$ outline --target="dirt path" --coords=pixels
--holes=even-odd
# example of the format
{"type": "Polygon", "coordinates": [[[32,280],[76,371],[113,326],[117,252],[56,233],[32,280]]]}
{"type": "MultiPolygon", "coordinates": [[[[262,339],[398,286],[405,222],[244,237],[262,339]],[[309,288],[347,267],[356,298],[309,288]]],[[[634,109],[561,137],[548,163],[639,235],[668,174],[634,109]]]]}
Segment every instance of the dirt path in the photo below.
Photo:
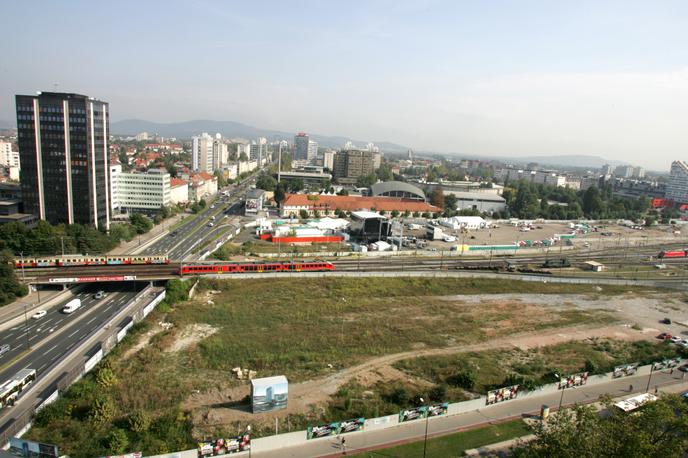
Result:
{"type": "Polygon", "coordinates": [[[584,340],[592,338],[610,338],[631,341],[653,339],[656,330],[649,328],[639,331],[625,324],[592,328],[589,324],[544,331],[535,336],[531,331],[499,338],[492,338],[477,344],[415,350],[377,357],[327,376],[301,383],[290,384],[288,408],[279,412],[272,412],[268,414],[254,414],[234,408],[219,407],[229,399],[239,399],[249,394],[249,385],[232,388],[231,390],[200,393],[187,399],[186,407],[210,407],[210,411],[204,414],[203,422],[220,423],[239,420],[260,420],[261,415],[267,418],[281,417],[291,414],[307,412],[313,407],[328,402],[341,386],[355,378],[364,379],[379,379],[382,374],[399,373],[392,366],[395,362],[410,358],[454,354],[500,348],[513,348],[526,349],[556,344],[576,340],[584,340]]]}

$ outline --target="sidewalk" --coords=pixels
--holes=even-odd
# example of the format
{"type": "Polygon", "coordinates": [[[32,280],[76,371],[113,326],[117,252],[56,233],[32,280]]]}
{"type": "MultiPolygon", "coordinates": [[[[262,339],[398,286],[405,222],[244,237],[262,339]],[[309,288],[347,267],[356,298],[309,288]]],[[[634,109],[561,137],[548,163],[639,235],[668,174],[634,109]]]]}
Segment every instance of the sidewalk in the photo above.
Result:
{"type": "MultiPolygon", "coordinates": [[[[453,416],[431,418],[428,423],[428,437],[438,436],[473,428],[504,420],[522,418],[527,415],[539,415],[541,406],[548,405],[552,411],[557,410],[563,392],[559,391],[482,407],[477,410],[453,416]]],[[[348,454],[354,454],[423,439],[426,425],[425,421],[403,423],[391,428],[359,432],[346,435],[348,454]]],[[[602,394],[608,394],[614,397],[627,397],[645,392],[648,381],[648,375],[624,377],[602,384],[565,389],[563,399],[563,406],[596,402],[602,394]],[[629,386],[633,385],[633,393],[629,392],[629,386]]],[[[309,441],[304,445],[263,452],[254,449],[252,455],[261,458],[294,457],[335,457],[342,456],[336,436],[309,441]]],[[[688,389],[688,378],[682,382],[682,372],[675,370],[672,375],[667,372],[653,372],[649,391],[654,391],[655,386],[662,387],[663,391],[674,391],[678,392],[688,389]]]]}

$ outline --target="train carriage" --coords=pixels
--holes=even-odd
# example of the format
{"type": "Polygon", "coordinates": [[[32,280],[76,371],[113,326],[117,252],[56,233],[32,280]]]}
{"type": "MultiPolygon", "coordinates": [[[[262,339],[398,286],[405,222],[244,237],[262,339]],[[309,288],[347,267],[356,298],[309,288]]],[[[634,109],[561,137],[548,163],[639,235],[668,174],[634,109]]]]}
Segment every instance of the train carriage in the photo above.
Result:
{"type": "Polygon", "coordinates": [[[16,258],[14,264],[16,268],[35,268],[58,267],[91,266],[97,266],[112,265],[110,266],[125,265],[169,264],[169,260],[167,256],[162,256],[158,255],[154,256],[139,255],[131,256],[87,256],[69,255],[71,256],[47,257],[30,257],[16,258]]]}
{"type": "Polygon", "coordinates": [[[241,273],[283,272],[322,271],[332,271],[336,269],[332,263],[324,261],[295,261],[293,262],[275,262],[253,263],[208,263],[196,264],[192,263],[183,265],[178,272],[182,275],[222,274],[241,273]]]}

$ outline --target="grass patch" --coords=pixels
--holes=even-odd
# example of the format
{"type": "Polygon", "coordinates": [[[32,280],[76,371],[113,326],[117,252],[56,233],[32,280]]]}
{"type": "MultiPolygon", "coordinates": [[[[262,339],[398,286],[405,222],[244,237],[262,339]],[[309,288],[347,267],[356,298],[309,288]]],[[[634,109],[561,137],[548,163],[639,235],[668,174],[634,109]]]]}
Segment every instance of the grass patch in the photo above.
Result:
{"type": "MultiPolygon", "coordinates": [[[[532,432],[522,420],[515,420],[470,430],[429,439],[427,443],[427,457],[460,457],[467,450],[508,440],[528,435],[532,432]]],[[[359,457],[381,457],[416,458],[423,455],[424,439],[418,441],[393,447],[352,455],[359,457]]]]}
{"type": "Polygon", "coordinates": [[[636,362],[645,364],[682,355],[682,349],[666,342],[656,342],[642,341],[630,342],[606,339],[593,339],[589,341],[575,341],[523,351],[518,349],[504,349],[479,352],[459,353],[452,355],[424,357],[403,360],[395,363],[394,367],[416,377],[421,377],[435,384],[451,386],[457,384],[477,394],[485,394],[488,390],[514,383],[530,383],[533,387],[557,381],[554,374],[570,374],[585,371],[595,374],[609,372],[617,365],[636,362]],[[466,377],[459,377],[463,374],[472,374],[472,383],[466,383],[466,377]]]}

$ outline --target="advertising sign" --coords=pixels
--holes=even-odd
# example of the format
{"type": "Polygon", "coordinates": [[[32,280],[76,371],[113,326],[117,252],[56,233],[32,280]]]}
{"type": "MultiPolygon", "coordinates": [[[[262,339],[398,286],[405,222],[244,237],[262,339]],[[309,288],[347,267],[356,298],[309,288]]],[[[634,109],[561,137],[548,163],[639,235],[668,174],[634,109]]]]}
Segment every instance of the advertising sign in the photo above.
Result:
{"type": "Polygon", "coordinates": [[[652,367],[652,371],[657,371],[665,369],[669,369],[674,368],[678,366],[682,360],[679,356],[678,358],[664,360],[662,361],[653,363],[652,367]]]}
{"type": "Polygon", "coordinates": [[[588,378],[588,372],[584,372],[582,373],[572,374],[567,377],[560,380],[558,388],[560,389],[564,389],[577,386],[586,385],[588,378]]]}
{"type": "Polygon", "coordinates": [[[250,450],[250,434],[243,434],[245,435],[226,438],[220,438],[205,442],[198,443],[198,457],[214,456],[230,454],[246,451],[250,450]]]}
{"type": "Polygon", "coordinates": [[[428,406],[428,416],[430,417],[437,416],[446,415],[448,411],[448,403],[441,403],[439,404],[435,404],[428,406]]]}
{"type": "Polygon", "coordinates": [[[427,413],[427,406],[422,406],[414,408],[400,411],[399,416],[399,423],[418,419],[425,418],[427,413]]]}
{"type": "Polygon", "coordinates": [[[286,408],[288,400],[288,382],[285,376],[270,377],[255,379],[251,379],[251,389],[252,413],[264,412],[286,408]]]}
{"type": "Polygon", "coordinates": [[[631,364],[625,365],[615,367],[613,373],[613,378],[617,378],[627,376],[634,375],[637,371],[638,363],[631,364]]]}
{"type": "Polygon", "coordinates": [[[60,456],[57,445],[40,443],[21,439],[13,436],[10,440],[10,452],[21,457],[40,458],[56,458],[60,456]]]}
{"type": "Polygon", "coordinates": [[[364,429],[365,420],[364,416],[356,419],[347,420],[340,422],[338,434],[342,434],[360,431],[364,429]]]}
{"type": "Polygon", "coordinates": [[[339,422],[335,422],[316,426],[309,426],[307,429],[307,440],[323,437],[329,436],[337,434],[339,430],[340,424],[339,422]]]}
{"type": "Polygon", "coordinates": [[[496,403],[513,399],[517,396],[519,389],[519,385],[513,385],[515,386],[506,387],[490,391],[488,391],[486,399],[486,405],[490,405],[496,403]]]}
{"type": "Polygon", "coordinates": [[[102,458],[142,458],[142,452],[133,452],[127,454],[121,455],[107,456],[102,458]]]}

